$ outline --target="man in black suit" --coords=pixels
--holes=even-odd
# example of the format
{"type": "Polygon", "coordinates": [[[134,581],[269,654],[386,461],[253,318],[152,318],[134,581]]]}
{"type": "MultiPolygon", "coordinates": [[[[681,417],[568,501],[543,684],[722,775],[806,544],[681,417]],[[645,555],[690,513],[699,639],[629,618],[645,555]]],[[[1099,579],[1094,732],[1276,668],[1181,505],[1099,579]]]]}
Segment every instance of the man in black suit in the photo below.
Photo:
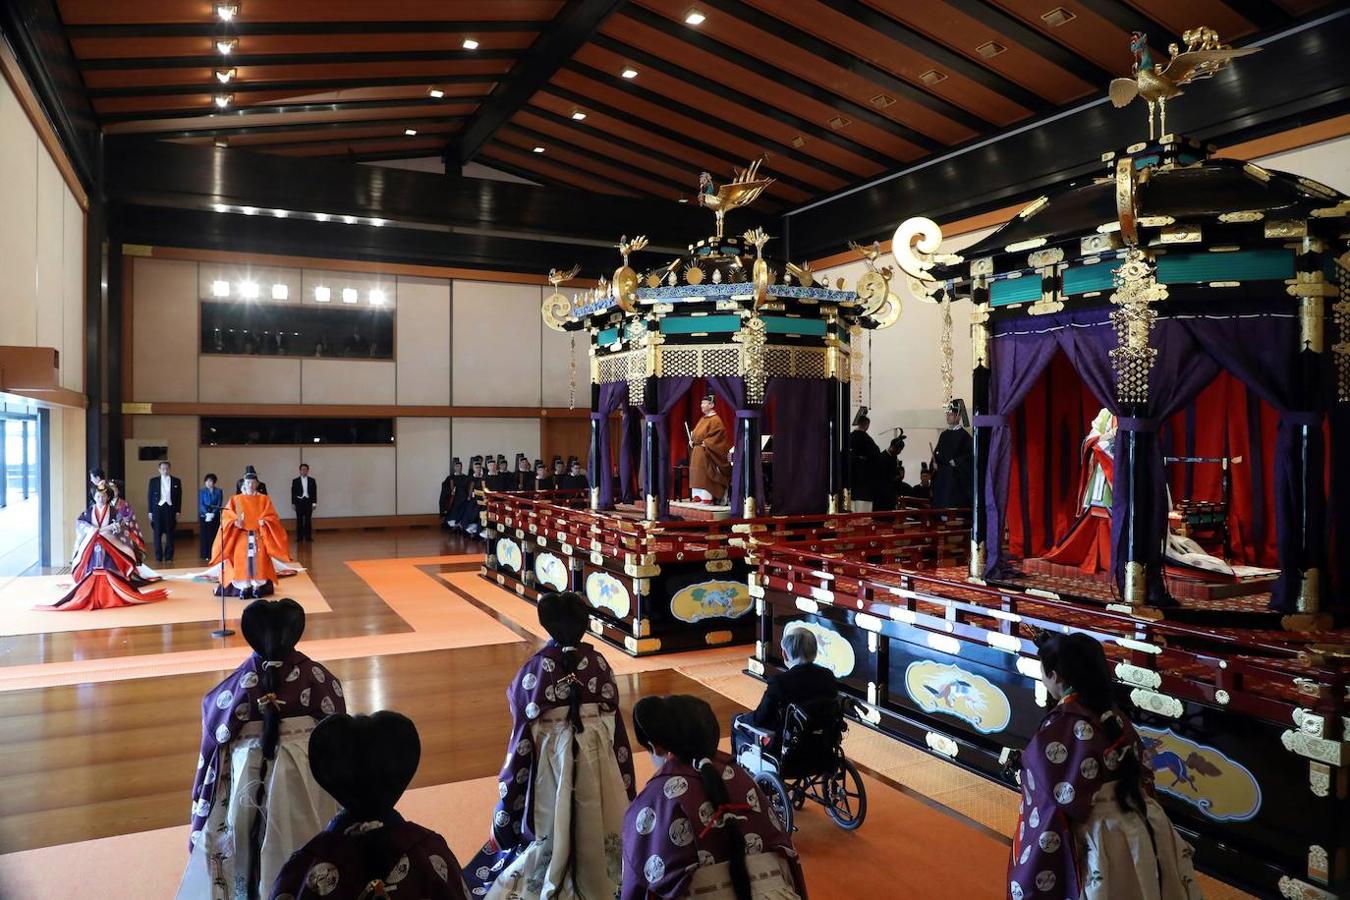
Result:
{"type": "Polygon", "coordinates": [[[312,541],[312,514],[317,505],[317,481],[309,476],[309,466],[302,463],[299,467],[299,475],[292,482],[291,491],[292,503],[296,516],[297,541],[312,541]]]}
{"type": "MultiPolygon", "coordinates": [[[[265,495],[268,494],[266,485],[259,477],[257,480],[257,493],[265,495]]],[[[242,477],[236,481],[234,493],[238,494],[242,493],[243,478],[242,477]]],[[[247,465],[245,469],[245,475],[253,475],[256,479],[257,473],[253,465],[247,465]]]]}
{"type": "Polygon", "coordinates": [[[182,489],[180,479],[170,474],[171,464],[165,460],[158,463],[158,475],[150,479],[148,486],[148,499],[147,508],[152,524],[155,557],[158,562],[172,561],[174,557],[174,533],[182,505],[182,489]]]}
{"type": "Polygon", "coordinates": [[[732,734],[734,755],[739,755],[740,745],[748,739],[746,732],[736,726],[742,723],[775,733],[775,746],[781,737],[784,714],[791,703],[804,704],[833,697],[838,694],[838,682],[832,670],[814,663],[817,653],[817,642],[814,634],[804,627],[789,627],[784,630],[781,645],[787,670],[770,679],[760,703],[754,711],[734,716],[732,734]]]}

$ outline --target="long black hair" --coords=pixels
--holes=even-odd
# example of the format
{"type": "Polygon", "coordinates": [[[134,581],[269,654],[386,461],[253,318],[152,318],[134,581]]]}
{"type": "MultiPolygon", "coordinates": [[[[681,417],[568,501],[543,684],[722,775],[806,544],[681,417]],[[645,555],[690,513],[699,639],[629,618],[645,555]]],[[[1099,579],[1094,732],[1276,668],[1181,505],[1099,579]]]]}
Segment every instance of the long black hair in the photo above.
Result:
{"type": "Polygon", "coordinates": [[[262,751],[255,794],[255,814],[249,828],[250,853],[248,890],[250,898],[256,895],[260,875],[261,855],[268,770],[276,755],[282,715],[276,699],[276,688],[280,682],[282,662],[294,649],[304,631],[305,615],[303,608],[293,599],[283,598],[278,600],[256,600],[245,608],[241,616],[241,631],[258,658],[259,695],[258,708],[262,723],[262,751]]]}
{"type": "MultiPolygon", "coordinates": [[[[719,722],[710,705],[702,699],[686,695],[673,695],[665,697],[644,697],[636,703],[633,710],[634,734],[642,746],[659,745],[679,759],[697,770],[707,798],[718,810],[730,804],[726,783],[713,760],[721,735],[719,722]]],[[[747,867],[745,837],[734,816],[724,816],[720,825],[727,832],[732,851],[729,866],[732,884],[737,900],[752,900],[751,883],[747,867]]]]}
{"type": "Polygon", "coordinates": [[[1120,746],[1124,735],[1125,718],[1115,702],[1115,678],[1101,644],[1090,636],[1080,633],[1062,634],[1045,632],[1036,638],[1042,668],[1047,673],[1053,673],[1065,682],[1077,701],[1093,713],[1109,739],[1119,762],[1115,772],[1115,797],[1122,809],[1146,816],[1145,800],[1142,789],[1143,772],[1137,749],[1134,745],[1120,746]]]}
{"type": "Polygon", "coordinates": [[[343,807],[336,822],[341,830],[376,821],[380,825],[352,832],[360,859],[360,879],[365,882],[375,880],[383,883],[398,863],[402,854],[390,839],[391,827],[404,821],[394,809],[417,770],[420,760],[420,739],[414,722],[396,711],[383,710],[370,715],[328,715],[311,733],[309,743],[310,767],[316,781],[343,807]]]}
{"type": "Polygon", "coordinates": [[[568,685],[569,720],[576,735],[585,729],[581,717],[582,693],[579,680],[576,675],[579,658],[578,649],[585,634],[589,620],[589,610],[585,601],[574,591],[543,594],[539,600],[538,611],[540,622],[561,651],[563,674],[561,682],[568,685]]]}

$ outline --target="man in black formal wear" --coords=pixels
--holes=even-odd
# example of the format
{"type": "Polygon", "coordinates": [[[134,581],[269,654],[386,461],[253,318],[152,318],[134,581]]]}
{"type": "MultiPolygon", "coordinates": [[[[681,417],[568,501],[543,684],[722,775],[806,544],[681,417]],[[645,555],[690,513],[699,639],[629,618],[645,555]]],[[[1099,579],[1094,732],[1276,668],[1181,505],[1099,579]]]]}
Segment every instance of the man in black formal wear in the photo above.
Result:
{"type": "Polygon", "coordinates": [[[814,633],[802,626],[793,627],[789,625],[784,631],[781,644],[786,670],[770,679],[760,702],[754,711],[735,715],[732,728],[733,755],[739,755],[740,746],[748,739],[747,733],[737,726],[742,723],[773,732],[776,736],[773,743],[776,747],[781,735],[784,714],[790,704],[805,704],[834,697],[838,692],[838,682],[832,670],[815,663],[818,647],[814,633]]]}
{"type": "Polygon", "coordinates": [[[158,562],[172,561],[174,557],[174,533],[182,505],[182,488],[180,479],[170,474],[171,465],[166,459],[158,463],[158,475],[149,480],[147,510],[151,519],[155,557],[158,562]]]}
{"type": "Polygon", "coordinates": [[[312,530],[312,519],[313,511],[317,506],[317,481],[309,476],[309,465],[301,463],[298,476],[293,479],[291,487],[292,505],[295,511],[296,521],[296,537],[297,543],[301,541],[313,541],[312,530]]]}

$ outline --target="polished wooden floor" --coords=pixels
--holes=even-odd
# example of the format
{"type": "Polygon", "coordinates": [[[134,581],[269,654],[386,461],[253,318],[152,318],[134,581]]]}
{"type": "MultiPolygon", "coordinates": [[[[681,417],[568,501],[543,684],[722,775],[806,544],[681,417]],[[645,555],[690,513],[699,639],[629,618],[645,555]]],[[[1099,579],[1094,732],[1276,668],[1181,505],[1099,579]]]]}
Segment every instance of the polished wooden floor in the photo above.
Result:
{"type": "MultiPolygon", "coordinates": [[[[185,824],[200,738],[200,697],[224,675],[223,671],[0,693],[0,853],[185,824]]],[[[350,711],[396,709],[414,718],[422,735],[423,755],[414,786],[425,786],[495,775],[510,722],[504,695],[507,680],[539,643],[520,630],[521,641],[478,647],[339,660],[327,664],[343,682],[350,711]]],[[[430,529],[401,531],[321,533],[315,545],[301,545],[300,557],[334,612],[309,617],[307,639],[407,631],[407,627],[345,563],[349,560],[475,552],[479,547],[430,529]]],[[[5,639],[5,664],[191,650],[222,646],[199,624],[5,639]]],[[[636,698],[647,694],[690,693],[706,698],[724,722],[741,706],[670,669],[619,677],[625,712],[636,698]]],[[[445,602],[464,602],[447,589],[445,602]]],[[[226,641],[243,646],[239,635],[226,641]]]]}

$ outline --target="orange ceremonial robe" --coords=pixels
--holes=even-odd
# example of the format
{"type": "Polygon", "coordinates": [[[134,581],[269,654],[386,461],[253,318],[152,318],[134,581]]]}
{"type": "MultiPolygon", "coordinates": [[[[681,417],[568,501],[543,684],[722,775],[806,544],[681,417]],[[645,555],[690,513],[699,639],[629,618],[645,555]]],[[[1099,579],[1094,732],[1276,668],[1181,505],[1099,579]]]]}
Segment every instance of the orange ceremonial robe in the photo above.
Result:
{"type": "Polygon", "coordinates": [[[221,524],[213,545],[212,566],[221,565],[220,584],[224,585],[249,580],[276,582],[278,576],[273,560],[290,561],[288,538],[270,497],[262,494],[235,494],[221,511],[221,524]],[[248,531],[257,533],[257,548],[253,571],[250,575],[248,553],[248,531]],[[242,527],[236,527],[236,522],[242,522],[242,527]]]}
{"type": "Polygon", "coordinates": [[[693,444],[690,459],[690,488],[707,490],[716,501],[721,499],[730,483],[731,468],[728,453],[732,445],[720,417],[715,414],[701,417],[691,436],[693,444]]]}

